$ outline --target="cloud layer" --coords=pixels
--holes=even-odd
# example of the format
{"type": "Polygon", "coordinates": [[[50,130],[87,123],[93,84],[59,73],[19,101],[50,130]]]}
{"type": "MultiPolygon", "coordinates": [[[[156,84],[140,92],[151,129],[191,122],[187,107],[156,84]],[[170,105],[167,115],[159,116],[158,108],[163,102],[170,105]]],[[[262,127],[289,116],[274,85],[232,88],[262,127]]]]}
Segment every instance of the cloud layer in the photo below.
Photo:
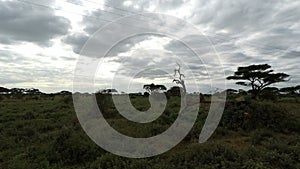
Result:
{"type": "MultiPolygon", "coordinates": [[[[190,0],[150,1],[146,0],[130,1],[117,0],[104,2],[98,10],[83,10],[83,6],[94,6],[91,2],[77,0],[75,1],[67,1],[74,4],[83,15],[74,15],[69,12],[50,10],[54,8],[70,11],[67,5],[62,7],[56,1],[30,1],[51,7],[47,9],[18,1],[1,1],[0,6],[1,13],[0,40],[0,64],[14,63],[2,75],[6,74],[12,76],[12,72],[18,72],[18,75],[26,75],[30,68],[16,71],[16,69],[30,63],[32,65],[37,64],[41,61],[49,63],[54,68],[60,70],[67,69],[59,76],[59,72],[54,76],[62,82],[63,76],[72,76],[69,65],[76,65],[76,58],[84,45],[97,31],[112,21],[126,16],[144,12],[158,12],[178,17],[195,25],[207,38],[216,50],[224,69],[226,75],[232,75],[238,66],[268,63],[278,72],[285,72],[291,75],[291,81],[278,86],[286,86],[299,84],[300,80],[298,64],[300,60],[300,11],[300,2],[291,0],[275,1],[268,0],[264,1],[256,0],[250,1],[246,0],[230,1],[213,0],[209,1],[201,0],[190,0]],[[17,47],[29,43],[35,44],[35,50],[42,51],[46,48],[42,55],[53,61],[46,61],[38,56],[32,56],[31,60],[27,50],[17,47]],[[45,51],[58,51],[52,53],[45,51]]],[[[155,79],[162,82],[166,82],[180,58],[187,65],[186,72],[194,73],[199,83],[209,85],[209,76],[205,70],[215,68],[216,73],[221,70],[220,65],[214,64],[206,64],[201,61],[201,57],[211,57],[212,60],[218,58],[212,57],[215,51],[209,50],[204,46],[201,50],[200,60],[194,58],[194,53],[183,45],[179,40],[187,40],[191,43],[198,42],[200,36],[186,37],[182,39],[177,39],[141,35],[122,40],[112,48],[108,54],[110,58],[106,60],[106,67],[110,67],[109,74],[120,73],[125,80],[128,72],[135,72],[140,68],[152,66],[152,70],[142,72],[136,76],[136,83],[150,82],[155,79]],[[169,74],[156,69],[163,67],[170,67],[166,70],[169,74]],[[118,64],[122,70],[117,72],[118,64]]],[[[148,20],[150,25],[161,24],[141,15],[136,20],[121,24],[115,29],[103,34],[96,48],[100,48],[110,43],[112,36],[121,32],[133,32],[149,25],[143,23],[148,20]]],[[[16,85],[22,82],[31,84],[32,78],[13,78],[12,79],[2,80],[0,85],[16,85]]],[[[107,83],[108,79],[99,79],[99,86],[107,83]]],[[[38,77],[47,76],[47,73],[43,74],[36,73],[31,75],[38,77]]],[[[229,82],[229,87],[236,87],[233,82],[229,82]]],[[[31,68],[32,71],[40,69],[36,66],[31,68]]],[[[182,28],[179,24],[174,30],[182,28]]],[[[52,70],[47,70],[50,77],[52,70]]],[[[68,79],[66,83],[70,83],[71,79],[68,79]]],[[[94,54],[87,57],[96,57],[94,54]]],[[[209,90],[206,85],[205,90],[209,90]]]]}
{"type": "Polygon", "coordinates": [[[66,34],[70,28],[70,21],[64,17],[56,16],[53,10],[49,9],[42,8],[38,8],[27,3],[23,3],[19,1],[2,1],[0,5],[1,16],[0,17],[1,22],[0,31],[0,38],[2,44],[12,44],[26,42],[31,42],[36,43],[40,45],[47,46],[51,45],[51,40],[55,38],[66,34]]]}

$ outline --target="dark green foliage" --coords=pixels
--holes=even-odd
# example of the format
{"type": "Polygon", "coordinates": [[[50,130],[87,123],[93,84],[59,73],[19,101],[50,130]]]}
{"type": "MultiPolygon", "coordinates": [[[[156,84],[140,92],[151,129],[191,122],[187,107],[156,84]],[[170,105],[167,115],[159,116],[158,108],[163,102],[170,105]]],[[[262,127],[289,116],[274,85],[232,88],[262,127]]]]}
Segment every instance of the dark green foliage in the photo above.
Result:
{"type": "Polygon", "coordinates": [[[57,137],[51,145],[48,154],[48,159],[51,163],[59,161],[66,164],[83,163],[83,162],[92,161],[96,159],[97,155],[98,155],[102,154],[98,147],[89,140],[82,132],[78,133],[69,129],[65,127],[63,127],[63,129],[59,132],[57,137]]]}
{"type": "Polygon", "coordinates": [[[291,95],[297,96],[298,95],[299,97],[300,93],[300,85],[296,86],[281,88],[280,91],[281,92],[291,95]]]}
{"type": "Polygon", "coordinates": [[[274,87],[267,87],[261,91],[260,98],[264,100],[273,100],[271,101],[276,102],[278,99],[279,93],[279,89],[274,87]]]}
{"type": "Polygon", "coordinates": [[[247,116],[246,115],[245,108],[247,107],[246,103],[238,102],[234,102],[230,103],[230,102],[226,104],[222,119],[221,121],[221,125],[226,127],[232,130],[237,130],[240,128],[242,128],[245,122],[247,116]]]}
{"type": "Polygon", "coordinates": [[[67,106],[68,105],[72,104],[73,102],[72,96],[70,95],[64,95],[63,97],[62,95],[61,101],[63,104],[67,106]]]}
{"type": "Polygon", "coordinates": [[[226,105],[222,120],[221,125],[233,130],[237,130],[241,128],[245,130],[251,130],[259,128],[267,128],[280,131],[283,131],[287,128],[283,125],[286,121],[290,120],[285,109],[271,102],[263,102],[251,101],[249,102],[231,102],[226,105]]]}
{"type": "Polygon", "coordinates": [[[181,96],[181,94],[182,94],[184,89],[182,87],[174,86],[172,87],[167,91],[167,95],[170,96],[181,96]]]}
{"type": "Polygon", "coordinates": [[[25,113],[24,118],[26,120],[30,120],[35,118],[33,113],[30,111],[29,111],[25,113]]]}
{"type": "Polygon", "coordinates": [[[244,124],[244,128],[248,129],[263,128],[268,128],[276,130],[282,130],[283,128],[282,124],[284,120],[288,119],[287,118],[285,109],[273,103],[269,102],[259,102],[253,101],[247,106],[246,113],[247,113],[246,120],[244,124]]]}
{"type": "Polygon", "coordinates": [[[99,108],[101,112],[105,118],[115,118],[120,117],[117,112],[113,110],[113,106],[112,102],[113,103],[111,95],[105,94],[104,94],[98,93],[100,94],[96,94],[97,104],[98,102],[99,108]]]}
{"type": "Polygon", "coordinates": [[[295,132],[299,132],[300,128],[300,119],[291,118],[287,118],[289,119],[283,120],[283,126],[284,126],[286,130],[295,132]]]}
{"type": "Polygon", "coordinates": [[[272,131],[264,129],[260,129],[258,130],[257,130],[251,133],[251,138],[250,138],[252,146],[253,145],[261,145],[263,141],[268,141],[269,139],[273,139],[275,134],[272,131]]]}

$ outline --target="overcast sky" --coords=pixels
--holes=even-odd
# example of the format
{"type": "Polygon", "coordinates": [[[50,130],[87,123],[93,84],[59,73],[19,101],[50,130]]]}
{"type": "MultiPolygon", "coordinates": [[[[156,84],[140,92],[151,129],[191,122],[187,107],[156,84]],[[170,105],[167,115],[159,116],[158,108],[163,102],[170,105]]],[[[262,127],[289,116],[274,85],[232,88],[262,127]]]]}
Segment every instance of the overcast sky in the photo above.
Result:
{"type": "MultiPolygon", "coordinates": [[[[10,1],[0,0],[0,65],[1,69],[0,78],[0,85],[9,88],[17,87],[28,88],[38,88],[45,92],[54,92],[64,90],[72,90],[74,70],[79,57],[98,59],[94,54],[80,56],[80,52],[85,44],[99,29],[116,20],[126,16],[144,12],[156,12],[177,17],[193,25],[209,39],[216,51],[208,50],[202,50],[203,57],[211,57],[218,55],[220,64],[208,64],[198,57],[178,39],[162,35],[139,35],[124,39],[120,39],[119,43],[114,45],[99,67],[95,79],[95,90],[113,87],[125,92],[142,91],[142,85],[154,82],[171,87],[174,70],[178,61],[182,66],[182,71],[186,76],[186,81],[193,80],[198,84],[199,89],[192,85],[187,87],[190,92],[195,91],[207,92],[217,87],[224,88],[217,83],[211,85],[210,76],[206,70],[213,67],[217,73],[223,68],[226,76],[232,75],[238,66],[246,66],[252,64],[270,64],[276,72],[284,72],[291,75],[291,81],[275,85],[279,87],[298,85],[300,81],[299,71],[300,53],[300,0],[283,0],[279,1],[271,0],[239,0],[235,1],[213,0],[142,0],[134,1],[112,0],[101,1],[91,0],[14,0],[10,1]]],[[[133,32],[138,28],[151,26],[158,23],[148,18],[139,17],[135,20],[126,24],[119,24],[118,28],[103,33],[98,45],[100,48],[110,42],[111,37],[123,32],[133,32]]],[[[185,37],[191,43],[199,43],[200,36],[185,37]]],[[[227,88],[240,88],[229,80],[227,84],[227,88]]],[[[222,77],[217,76],[218,80],[222,81],[222,77]]]]}

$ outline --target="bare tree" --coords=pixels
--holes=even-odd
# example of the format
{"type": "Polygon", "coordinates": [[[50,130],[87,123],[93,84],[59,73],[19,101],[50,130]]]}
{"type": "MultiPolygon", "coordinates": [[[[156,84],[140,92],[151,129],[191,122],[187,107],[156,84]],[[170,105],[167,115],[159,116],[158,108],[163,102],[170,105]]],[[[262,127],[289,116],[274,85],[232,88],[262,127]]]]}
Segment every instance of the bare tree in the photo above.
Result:
{"type": "Polygon", "coordinates": [[[181,73],[181,68],[180,64],[177,63],[178,67],[178,69],[175,69],[174,72],[174,77],[173,82],[177,83],[175,84],[180,84],[182,86],[183,90],[183,94],[186,94],[186,88],[185,83],[183,79],[185,76],[185,75],[181,73]]]}

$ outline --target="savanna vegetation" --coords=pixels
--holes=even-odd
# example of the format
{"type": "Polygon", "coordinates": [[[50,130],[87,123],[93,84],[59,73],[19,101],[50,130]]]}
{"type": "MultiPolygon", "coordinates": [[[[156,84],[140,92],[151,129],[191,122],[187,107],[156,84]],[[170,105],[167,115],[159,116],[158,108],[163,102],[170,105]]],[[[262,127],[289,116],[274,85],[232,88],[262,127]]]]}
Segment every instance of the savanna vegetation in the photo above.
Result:
{"type": "MultiPolygon", "coordinates": [[[[231,89],[223,92],[227,92],[227,100],[223,116],[219,126],[211,138],[206,143],[200,144],[197,141],[209,109],[211,95],[201,93],[201,102],[197,121],[188,135],[181,143],[171,150],[158,156],[144,159],[130,159],[117,156],[105,151],[96,145],[84,132],[79,123],[74,110],[72,96],[68,91],[52,94],[43,94],[37,90],[13,89],[14,93],[9,89],[1,88],[0,103],[0,168],[2,169],[67,168],[115,169],[119,168],[148,169],[172,169],[176,168],[185,169],[201,168],[206,169],[232,168],[237,169],[300,169],[300,107],[299,86],[281,89],[263,87],[253,98],[253,91],[238,91],[231,89]]],[[[113,104],[111,94],[96,93],[96,97],[100,109],[110,125],[123,134],[134,137],[149,137],[160,133],[167,129],[176,119],[180,108],[180,98],[174,90],[180,90],[179,86],[166,92],[168,100],[167,107],[162,115],[156,121],[146,124],[140,124],[129,121],[119,114],[113,104]]],[[[146,110],[150,107],[148,95],[138,94],[130,95],[131,102],[140,111],[146,110]]]]}

